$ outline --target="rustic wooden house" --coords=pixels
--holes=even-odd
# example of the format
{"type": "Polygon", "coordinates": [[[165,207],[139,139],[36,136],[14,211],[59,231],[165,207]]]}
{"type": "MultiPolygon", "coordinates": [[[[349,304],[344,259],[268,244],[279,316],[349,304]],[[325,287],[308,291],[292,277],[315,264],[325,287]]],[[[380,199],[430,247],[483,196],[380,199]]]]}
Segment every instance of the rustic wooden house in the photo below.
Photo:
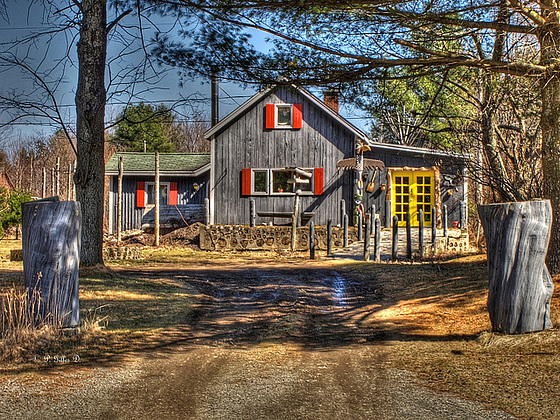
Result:
{"type": "Polygon", "coordinates": [[[301,190],[302,223],[313,220],[315,224],[325,225],[330,218],[336,224],[341,222],[341,204],[347,214],[352,215],[354,210],[356,171],[338,168],[336,163],[344,159],[356,157],[356,145],[367,144],[364,157],[382,160],[386,166],[383,170],[366,169],[363,173],[363,205],[367,211],[373,203],[383,222],[389,226],[395,213],[403,222],[405,213],[410,210],[413,225],[418,223],[418,209],[423,208],[425,225],[432,225],[431,208],[437,208],[437,222],[441,224],[442,204],[448,205],[448,222],[466,220],[466,182],[463,176],[463,157],[433,150],[373,141],[338,113],[338,98],[335,92],[326,92],[324,102],[303,88],[291,86],[274,86],[259,92],[212,128],[204,136],[211,141],[210,201],[210,219],[212,224],[250,224],[250,199],[254,200],[257,214],[256,223],[286,224],[294,206],[294,191],[301,190]],[[308,177],[299,176],[302,169],[308,177]]]}
{"type": "Polygon", "coordinates": [[[354,210],[356,171],[338,168],[336,163],[344,159],[356,157],[356,145],[367,144],[364,157],[380,160],[386,165],[384,169],[365,169],[363,173],[363,205],[367,213],[373,204],[385,226],[390,226],[394,214],[402,224],[406,213],[410,211],[413,226],[418,224],[418,209],[423,209],[425,225],[432,225],[432,207],[436,208],[437,224],[441,224],[443,204],[448,208],[448,223],[466,224],[466,179],[464,175],[464,157],[434,150],[373,141],[339,114],[337,92],[327,91],[324,102],[303,88],[291,86],[275,86],[262,90],[209,130],[204,136],[211,141],[210,197],[210,219],[212,224],[250,224],[250,198],[255,201],[258,223],[286,224],[294,206],[294,193],[298,188],[301,192],[302,223],[313,220],[315,224],[325,225],[330,218],[336,224],[341,223],[341,204],[347,214],[352,215],[354,210]],[[298,176],[298,169],[307,172],[308,178],[298,176]]]}
{"type": "MultiPolygon", "coordinates": [[[[162,229],[173,229],[198,221],[204,221],[204,199],[208,196],[210,161],[210,155],[206,153],[202,154],[190,153],[160,153],[160,221],[162,229]]],[[[117,209],[118,175],[119,156],[123,158],[122,213],[122,230],[139,229],[148,229],[153,227],[155,215],[155,153],[122,152],[113,154],[106,164],[106,174],[109,178],[109,211],[108,217],[110,234],[116,232],[117,209]]]]}

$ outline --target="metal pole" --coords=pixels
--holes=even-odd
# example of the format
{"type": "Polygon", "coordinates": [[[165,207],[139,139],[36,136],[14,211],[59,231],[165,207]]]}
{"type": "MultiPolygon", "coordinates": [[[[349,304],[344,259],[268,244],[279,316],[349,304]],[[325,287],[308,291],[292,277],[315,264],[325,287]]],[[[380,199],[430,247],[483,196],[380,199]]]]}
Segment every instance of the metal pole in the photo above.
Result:
{"type": "Polygon", "coordinates": [[[219,83],[217,75],[217,71],[213,68],[211,76],[211,123],[212,127],[218,124],[219,120],[219,83]]]}
{"type": "Polygon", "coordinates": [[[344,216],[346,213],[346,206],[345,201],[346,200],[342,199],[340,201],[340,223],[342,227],[344,223],[344,216]]]}

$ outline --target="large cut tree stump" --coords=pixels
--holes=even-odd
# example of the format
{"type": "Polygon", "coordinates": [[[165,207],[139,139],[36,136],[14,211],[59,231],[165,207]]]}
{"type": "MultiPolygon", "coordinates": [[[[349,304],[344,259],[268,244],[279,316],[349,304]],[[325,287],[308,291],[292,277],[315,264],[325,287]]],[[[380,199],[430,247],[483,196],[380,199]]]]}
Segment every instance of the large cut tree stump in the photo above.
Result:
{"type": "Polygon", "coordinates": [[[550,301],[553,291],[553,285],[545,261],[550,235],[552,212],[550,201],[546,200],[496,204],[478,206],[478,212],[484,228],[487,246],[489,281],[488,308],[493,331],[509,333],[519,333],[537,331],[553,327],[550,320],[550,301]]]}
{"type": "Polygon", "coordinates": [[[63,327],[75,327],[79,325],[79,295],[78,284],[81,230],[82,220],[80,203],[73,201],[59,201],[51,199],[47,199],[24,203],[22,207],[22,237],[24,282],[31,294],[35,291],[39,293],[40,303],[33,302],[34,314],[37,320],[47,320],[63,327]]]}

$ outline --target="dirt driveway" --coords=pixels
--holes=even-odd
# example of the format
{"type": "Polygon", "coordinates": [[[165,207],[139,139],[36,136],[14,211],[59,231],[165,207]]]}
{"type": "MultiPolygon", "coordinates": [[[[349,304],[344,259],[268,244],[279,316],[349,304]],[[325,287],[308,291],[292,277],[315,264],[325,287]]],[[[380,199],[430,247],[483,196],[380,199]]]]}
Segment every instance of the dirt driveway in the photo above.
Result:
{"type": "Polygon", "coordinates": [[[373,278],[368,281],[350,281],[333,267],[295,263],[277,263],[265,265],[230,264],[227,268],[216,266],[145,270],[121,269],[138,276],[172,277],[199,292],[198,303],[187,324],[182,326],[173,345],[132,356],[118,367],[108,367],[79,372],[74,369],[58,372],[58,381],[76,374],[81,377],[62,392],[52,391],[53,379],[47,378],[43,389],[40,383],[28,388],[14,380],[0,389],[0,418],[153,419],[503,419],[513,418],[503,413],[487,410],[479,403],[467,401],[422,387],[408,372],[394,368],[387,361],[391,347],[388,343],[393,333],[402,338],[407,328],[390,327],[373,316],[388,305],[382,288],[373,278]]]}

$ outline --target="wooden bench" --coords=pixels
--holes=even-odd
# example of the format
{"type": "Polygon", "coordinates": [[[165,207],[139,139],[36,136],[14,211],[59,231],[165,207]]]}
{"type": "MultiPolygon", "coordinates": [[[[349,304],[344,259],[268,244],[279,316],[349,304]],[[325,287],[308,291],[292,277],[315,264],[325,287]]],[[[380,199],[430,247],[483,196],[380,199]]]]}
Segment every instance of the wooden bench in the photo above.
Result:
{"type": "MultiPolygon", "coordinates": [[[[257,211],[256,214],[260,217],[280,218],[284,218],[291,219],[294,213],[291,212],[283,212],[277,211],[279,212],[267,211],[257,211]]],[[[301,220],[301,224],[305,224],[311,220],[314,216],[316,212],[304,212],[300,214],[301,220]]]]}

